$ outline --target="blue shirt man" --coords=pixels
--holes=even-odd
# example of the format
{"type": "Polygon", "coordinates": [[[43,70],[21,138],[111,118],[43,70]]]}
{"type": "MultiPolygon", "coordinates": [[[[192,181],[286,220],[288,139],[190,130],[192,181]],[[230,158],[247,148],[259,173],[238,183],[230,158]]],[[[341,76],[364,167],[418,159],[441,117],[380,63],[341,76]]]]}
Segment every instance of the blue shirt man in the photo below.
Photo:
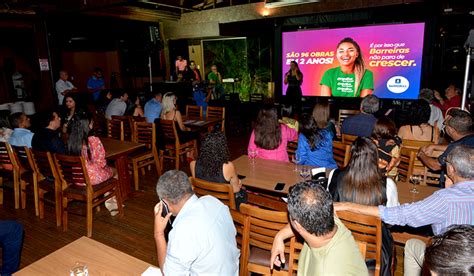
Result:
{"type": "Polygon", "coordinates": [[[95,103],[99,100],[101,90],[105,89],[105,82],[102,75],[102,69],[98,68],[95,68],[93,75],[89,78],[87,83],[87,87],[92,94],[92,98],[95,103]]]}
{"type": "Polygon", "coordinates": [[[210,97],[210,93],[207,93],[207,94],[201,89],[194,91],[193,98],[196,103],[197,106],[202,106],[203,112],[203,116],[206,117],[207,105],[208,107],[208,101],[210,97]]]}
{"type": "Polygon", "coordinates": [[[14,129],[8,141],[8,143],[14,146],[26,146],[31,149],[31,143],[34,133],[27,129],[30,127],[30,119],[26,115],[26,114],[22,112],[18,112],[10,115],[10,120],[11,124],[14,129]]]}
{"type": "Polygon", "coordinates": [[[162,97],[161,93],[156,93],[153,98],[148,101],[145,105],[144,108],[144,115],[149,123],[154,123],[155,119],[160,118],[161,111],[162,109],[162,105],[161,103],[162,97]]]}

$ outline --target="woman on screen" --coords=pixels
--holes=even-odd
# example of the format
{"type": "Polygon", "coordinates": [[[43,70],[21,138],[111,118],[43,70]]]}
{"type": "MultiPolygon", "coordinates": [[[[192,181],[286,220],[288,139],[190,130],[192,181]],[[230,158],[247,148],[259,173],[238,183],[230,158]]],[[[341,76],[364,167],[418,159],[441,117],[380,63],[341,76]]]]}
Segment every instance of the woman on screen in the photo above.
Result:
{"type": "Polygon", "coordinates": [[[303,81],[303,75],[301,71],[299,69],[298,65],[295,61],[291,61],[290,66],[290,70],[285,74],[284,85],[288,85],[286,93],[286,98],[288,103],[294,104],[295,103],[299,103],[301,100],[302,94],[301,85],[303,81]]]}
{"type": "Polygon", "coordinates": [[[374,88],[373,73],[366,68],[359,45],[351,38],[345,38],[338,43],[336,56],[340,66],[329,69],[325,72],[320,82],[321,88],[321,96],[352,97],[364,97],[372,93],[374,88]]]}

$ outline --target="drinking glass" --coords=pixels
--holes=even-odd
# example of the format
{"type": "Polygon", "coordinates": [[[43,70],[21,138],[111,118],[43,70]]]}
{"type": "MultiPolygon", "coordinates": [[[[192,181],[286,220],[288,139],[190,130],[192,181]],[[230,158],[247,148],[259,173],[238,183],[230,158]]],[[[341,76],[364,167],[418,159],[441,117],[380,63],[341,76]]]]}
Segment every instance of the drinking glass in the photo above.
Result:
{"type": "Polygon", "coordinates": [[[414,174],[410,176],[410,183],[414,184],[413,185],[413,187],[410,191],[410,192],[416,194],[420,192],[416,189],[416,185],[420,184],[422,180],[422,175],[416,174],[414,174]]]}
{"type": "Polygon", "coordinates": [[[311,171],[310,168],[304,166],[300,166],[299,173],[301,177],[302,177],[304,181],[307,181],[308,177],[312,176],[311,175],[311,171]]]}
{"type": "Polygon", "coordinates": [[[294,171],[296,172],[300,171],[299,170],[298,166],[301,161],[301,158],[299,154],[295,153],[293,160],[293,161],[295,164],[295,166],[294,171]]]}
{"type": "Polygon", "coordinates": [[[72,269],[70,271],[70,276],[87,276],[89,275],[87,266],[85,263],[77,262],[76,262],[72,269]]]}
{"type": "Polygon", "coordinates": [[[257,156],[258,153],[257,150],[254,150],[252,149],[248,151],[248,155],[250,162],[250,163],[253,167],[255,164],[255,160],[257,156]]]}

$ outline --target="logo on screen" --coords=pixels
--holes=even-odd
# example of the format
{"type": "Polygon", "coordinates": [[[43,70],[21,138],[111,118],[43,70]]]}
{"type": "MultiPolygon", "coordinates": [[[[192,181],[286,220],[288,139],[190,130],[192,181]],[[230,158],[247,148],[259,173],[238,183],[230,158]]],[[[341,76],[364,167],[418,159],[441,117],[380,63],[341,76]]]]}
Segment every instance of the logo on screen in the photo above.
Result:
{"type": "Polygon", "coordinates": [[[394,76],[387,81],[387,89],[392,92],[395,93],[402,93],[406,91],[409,87],[409,80],[402,76],[394,76]]]}

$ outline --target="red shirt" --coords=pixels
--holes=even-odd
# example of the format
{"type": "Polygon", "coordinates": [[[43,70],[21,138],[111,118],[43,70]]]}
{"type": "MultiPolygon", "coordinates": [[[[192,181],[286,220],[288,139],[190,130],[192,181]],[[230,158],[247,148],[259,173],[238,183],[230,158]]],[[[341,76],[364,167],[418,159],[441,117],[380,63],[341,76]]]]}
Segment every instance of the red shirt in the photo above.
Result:
{"type": "Polygon", "coordinates": [[[448,109],[454,107],[460,107],[462,99],[460,95],[455,95],[455,96],[449,99],[446,99],[443,104],[442,104],[438,102],[434,102],[433,104],[441,109],[443,113],[443,116],[445,116],[448,109]]]}

